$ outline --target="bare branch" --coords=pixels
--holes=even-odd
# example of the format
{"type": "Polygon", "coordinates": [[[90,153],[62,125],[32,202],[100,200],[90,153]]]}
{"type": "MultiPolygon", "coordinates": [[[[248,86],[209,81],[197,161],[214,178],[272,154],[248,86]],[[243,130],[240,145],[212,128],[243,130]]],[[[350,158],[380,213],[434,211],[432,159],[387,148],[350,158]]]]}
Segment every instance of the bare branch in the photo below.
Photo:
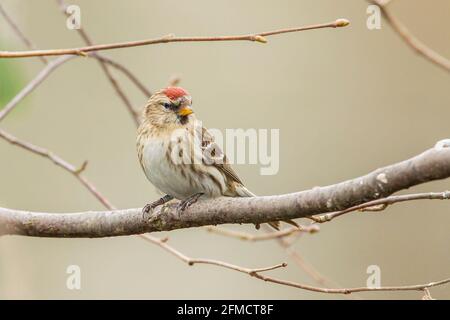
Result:
{"type": "Polygon", "coordinates": [[[79,55],[84,56],[89,52],[133,47],[165,43],[182,42],[206,42],[229,41],[251,41],[264,43],[268,41],[264,37],[287,33],[326,28],[333,28],[344,27],[348,25],[349,21],[345,19],[338,19],[332,22],[301,27],[278,30],[254,34],[231,36],[201,37],[177,37],[170,35],[155,39],[132,41],[108,44],[92,45],[83,47],[64,49],[37,50],[25,51],[0,51],[0,58],[8,58],[31,57],[43,56],[62,55],[79,55]]]}
{"type": "Polygon", "coordinates": [[[176,257],[189,265],[200,264],[207,264],[214,265],[247,274],[253,277],[264,281],[297,288],[309,291],[332,294],[349,294],[357,292],[384,291],[424,291],[431,287],[443,285],[450,283],[450,279],[446,279],[441,281],[424,284],[404,286],[374,287],[365,287],[345,288],[339,289],[315,287],[304,284],[283,280],[260,274],[263,272],[286,267],[286,263],[276,265],[264,268],[254,269],[247,268],[216,260],[210,259],[205,259],[191,258],[185,255],[174,248],[168,245],[166,240],[162,240],[149,235],[142,235],[146,240],[161,247],[176,257]]]}
{"type": "Polygon", "coordinates": [[[423,295],[422,300],[434,300],[436,299],[432,298],[431,294],[428,288],[424,288],[424,297],[423,295]]]}
{"type": "MultiPolygon", "coordinates": [[[[110,71],[108,66],[104,61],[104,59],[97,59],[103,71],[116,92],[119,97],[125,105],[136,126],[140,125],[139,124],[139,115],[134,109],[130,101],[121,87],[118,82],[110,71]]],[[[77,31],[83,40],[87,45],[92,46],[93,42],[83,28],[78,28],[77,31]]],[[[57,0],[57,4],[58,3],[63,14],[69,16],[66,10],[66,6],[63,0],[57,0]]],[[[92,53],[92,57],[97,57],[96,51],[92,53]]]]}
{"type": "MultiPolygon", "coordinates": [[[[207,227],[206,230],[215,233],[245,241],[255,241],[276,239],[278,244],[283,248],[291,259],[307,274],[316,282],[322,285],[326,285],[329,281],[322,275],[311,265],[305,261],[303,257],[297,252],[291,248],[292,243],[286,240],[286,236],[297,235],[302,231],[306,231],[310,233],[314,233],[319,231],[318,225],[313,224],[308,226],[302,226],[303,230],[295,228],[290,228],[279,231],[274,231],[267,227],[267,233],[260,235],[254,235],[216,227],[207,227]]],[[[333,285],[336,287],[341,287],[337,285],[333,285]]]]}
{"type": "MultiPolygon", "coordinates": [[[[19,39],[30,49],[35,50],[36,46],[28,39],[15,22],[8,14],[4,9],[0,3],[0,13],[4,18],[5,20],[10,26],[19,39]]],[[[49,63],[48,62],[47,58],[40,56],[39,59],[45,64],[49,63]]]]}
{"type": "Polygon", "coordinates": [[[371,201],[355,206],[351,207],[347,209],[318,216],[315,217],[313,216],[309,218],[318,223],[322,223],[330,221],[339,216],[355,211],[383,211],[386,207],[395,203],[409,201],[418,200],[422,200],[426,199],[431,200],[435,199],[442,200],[446,200],[450,199],[450,191],[446,191],[444,192],[435,192],[412,194],[393,196],[388,197],[371,201]]]}
{"type": "Polygon", "coordinates": [[[55,70],[60,66],[75,56],[64,56],[53,60],[44,67],[33,80],[28,83],[4,108],[0,110],[0,121],[14,109],[17,104],[21,101],[30,93],[51,74],[55,70]]]}
{"type": "MultiPolygon", "coordinates": [[[[63,64],[76,56],[63,56],[53,60],[49,63],[38,73],[36,77],[29,82],[21,91],[0,110],[0,121],[4,119],[25,97],[33,91],[55,70],[63,64]]],[[[147,98],[151,94],[133,74],[127,68],[115,61],[111,59],[101,55],[97,54],[94,58],[101,60],[115,68],[120,71],[132,81],[143,93],[147,98]]],[[[137,112],[133,110],[133,118],[135,119],[138,117],[137,112]]]]}
{"type": "Polygon", "coordinates": [[[191,258],[185,255],[167,244],[167,241],[162,240],[152,236],[146,234],[142,235],[144,239],[150,242],[159,246],[170,253],[186,263],[191,266],[195,264],[207,264],[214,265],[222,267],[244,273],[251,275],[260,272],[268,271],[280,268],[286,267],[287,263],[283,263],[268,267],[262,268],[251,269],[212,259],[196,258],[191,258]]]}
{"type": "Polygon", "coordinates": [[[279,279],[265,276],[257,273],[256,272],[255,277],[261,280],[282,285],[293,287],[310,291],[333,294],[349,294],[359,292],[369,292],[392,291],[423,291],[428,288],[444,285],[450,283],[450,278],[435,282],[425,284],[398,286],[374,287],[365,287],[343,288],[333,289],[335,288],[321,288],[298,283],[279,279]]]}
{"type": "MultiPolygon", "coordinates": [[[[116,92],[117,94],[124,104],[129,114],[132,118],[136,126],[139,126],[139,113],[135,110],[130,101],[111,72],[106,63],[101,60],[103,59],[98,59],[98,60],[103,71],[116,92]]],[[[94,56],[95,58],[95,54],[94,52],[94,56]]]]}
{"type": "Polygon", "coordinates": [[[96,53],[93,57],[102,61],[108,64],[124,74],[142,93],[146,98],[149,98],[152,94],[140,80],[127,68],[122,64],[121,64],[114,60],[99,53],[96,53]]]}
{"type": "Polygon", "coordinates": [[[169,79],[169,86],[178,86],[181,81],[181,77],[178,75],[172,75],[169,79]]]}
{"type": "MultiPolygon", "coordinates": [[[[88,162],[84,162],[80,167],[76,167],[64,160],[62,158],[46,149],[32,144],[27,142],[22,141],[10,134],[5,131],[0,129],[0,137],[12,144],[18,146],[35,154],[41,156],[50,160],[56,165],[60,167],[74,175],[80,182],[84,186],[107,208],[114,209],[114,206],[108,201],[106,197],[101,194],[89,180],[82,175],[82,173],[86,167],[87,163],[88,162]]],[[[0,229],[2,228],[0,225],[0,229]]]]}
{"type": "Polygon", "coordinates": [[[291,244],[284,238],[277,238],[277,242],[285,251],[290,258],[295,262],[297,266],[301,269],[315,281],[321,285],[331,286],[336,287],[342,287],[333,281],[329,280],[323,275],[313,266],[302,257],[298,252],[293,249],[291,244]]]}
{"type": "Polygon", "coordinates": [[[314,233],[319,231],[318,225],[311,225],[309,226],[300,226],[300,228],[289,228],[282,230],[273,232],[269,232],[262,234],[251,234],[222,228],[214,227],[207,227],[206,230],[210,232],[241,240],[254,242],[259,241],[271,240],[285,237],[301,232],[314,233]]]}
{"type": "Polygon", "coordinates": [[[401,190],[426,182],[450,177],[450,148],[437,149],[433,148],[408,160],[376,170],[362,177],[325,187],[317,187],[310,190],[283,195],[248,198],[237,198],[225,197],[200,201],[187,209],[181,216],[178,212],[176,203],[171,203],[158,207],[148,215],[143,215],[141,209],[130,209],[107,211],[52,214],[30,212],[0,208],[0,223],[3,234],[15,234],[48,237],[103,237],[136,234],[159,231],[166,231],[183,228],[232,223],[247,223],[258,224],[267,222],[300,218],[349,208],[375,199],[379,199],[401,190]]]}
{"type": "Polygon", "coordinates": [[[450,60],[449,60],[433,50],[414,36],[403,24],[392,15],[386,7],[389,1],[383,0],[367,0],[371,3],[380,7],[381,12],[393,29],[404,41],[407,44],[416,52],[435,64],[449,72],[450,72],[450,60]]]}

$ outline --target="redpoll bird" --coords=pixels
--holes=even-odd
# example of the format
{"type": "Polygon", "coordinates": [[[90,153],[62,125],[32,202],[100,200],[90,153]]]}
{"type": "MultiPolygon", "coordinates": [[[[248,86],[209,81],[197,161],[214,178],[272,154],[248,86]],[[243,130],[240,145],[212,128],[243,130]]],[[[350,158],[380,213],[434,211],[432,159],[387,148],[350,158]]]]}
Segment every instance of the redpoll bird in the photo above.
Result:
{"type": "MultiPolygon", "coordinates": [[[[152,95],[143,111],[142,122],[138,130],[137,145],[137,151],[140,163],[149,181],[158,189],[166,195],[158,200],[144,207],[144,212],[148,212],[152,209],[175,198],[181,200],[178,209],[182,211],[201,198],[213,198],[221,196],[238,197],[251,197],[256,196],[246,188],[227,160],[209,132],[199,124],[194,115],[191,107],[192,99],[187,91],[179,87],[168,87],[152,95]]],[[[270,222],[271,226],[278,228],[278,222],[270,222]]]]}

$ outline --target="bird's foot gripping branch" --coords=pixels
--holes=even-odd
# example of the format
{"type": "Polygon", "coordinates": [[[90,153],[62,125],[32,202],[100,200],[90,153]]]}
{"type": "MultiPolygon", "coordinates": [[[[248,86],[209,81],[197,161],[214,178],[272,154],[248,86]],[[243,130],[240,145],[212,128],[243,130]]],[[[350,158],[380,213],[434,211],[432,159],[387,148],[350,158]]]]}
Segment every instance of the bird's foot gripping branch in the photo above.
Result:
{"type": "MultiPolygon", "coordinates": [[[[423,183],[450,177],[450,148],[448,143],[439,142],[435,147],[407,160],[378,169],[363,176],[332,185],[289,194],[270,196],[239,198],[222,197],[215,199],[200,201],[191,206],[180,215],[176,202],[159,206],[143,216],[141,208],[75,213],[54,213],[32,212],[0,208],[0,235],[12,234],[41,237],[108,237],[178,229],[184,228],[233,223],[247,223],[258,224],[273,221],[310,217],[327,213],[334,217],[354,210],[358,210],[377,205],[387,205],[397,202],[421,199],[449,199],[449,192],[389,197],[396,192],[423,183]]],[[[330,219],[320,221],[320,215],[317,222],[322,222],[330,219]]]]}

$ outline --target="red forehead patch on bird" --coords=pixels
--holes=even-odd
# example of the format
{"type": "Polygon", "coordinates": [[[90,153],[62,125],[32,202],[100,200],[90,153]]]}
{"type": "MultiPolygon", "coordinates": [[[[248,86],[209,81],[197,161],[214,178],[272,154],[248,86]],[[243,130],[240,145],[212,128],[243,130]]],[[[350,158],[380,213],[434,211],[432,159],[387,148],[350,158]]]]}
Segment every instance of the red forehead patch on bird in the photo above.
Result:
{"type": "Polygon", "coordinates": [[[179,98],[183,96],[189,95],[187,91],[180,87],[167,87],[163,92],[166,96],[172,100],[178,99],[179,98]]]}

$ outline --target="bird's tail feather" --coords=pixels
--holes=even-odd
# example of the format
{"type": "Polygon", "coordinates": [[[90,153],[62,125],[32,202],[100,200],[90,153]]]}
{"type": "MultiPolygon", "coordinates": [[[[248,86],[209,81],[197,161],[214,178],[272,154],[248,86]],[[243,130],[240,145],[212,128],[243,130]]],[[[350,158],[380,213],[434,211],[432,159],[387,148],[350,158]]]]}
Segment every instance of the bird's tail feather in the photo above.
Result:
{"type": "Polygon", "coordinates": [[[238,196],[243,197],[256,197],[256,195],[249,190],[244,186],[238,186],[240,187],[236,187],[236,192],[238,196]]]}
{"type": "MultiPolygon", "coordinates": [[[[244,186],[240,186],[236,188],[236,192],[238,196],[243,197],[256,197],[256,195],[249,190],[244,186]]],[[[276,230],[280,230],[280,221],[274,221],[268,223],[270,226],[276,230]]],[[[287,223],[295,226],[298,228],[299,228],[298,224],[295,222],[291,220],[282,220],[287,223]]]]}

